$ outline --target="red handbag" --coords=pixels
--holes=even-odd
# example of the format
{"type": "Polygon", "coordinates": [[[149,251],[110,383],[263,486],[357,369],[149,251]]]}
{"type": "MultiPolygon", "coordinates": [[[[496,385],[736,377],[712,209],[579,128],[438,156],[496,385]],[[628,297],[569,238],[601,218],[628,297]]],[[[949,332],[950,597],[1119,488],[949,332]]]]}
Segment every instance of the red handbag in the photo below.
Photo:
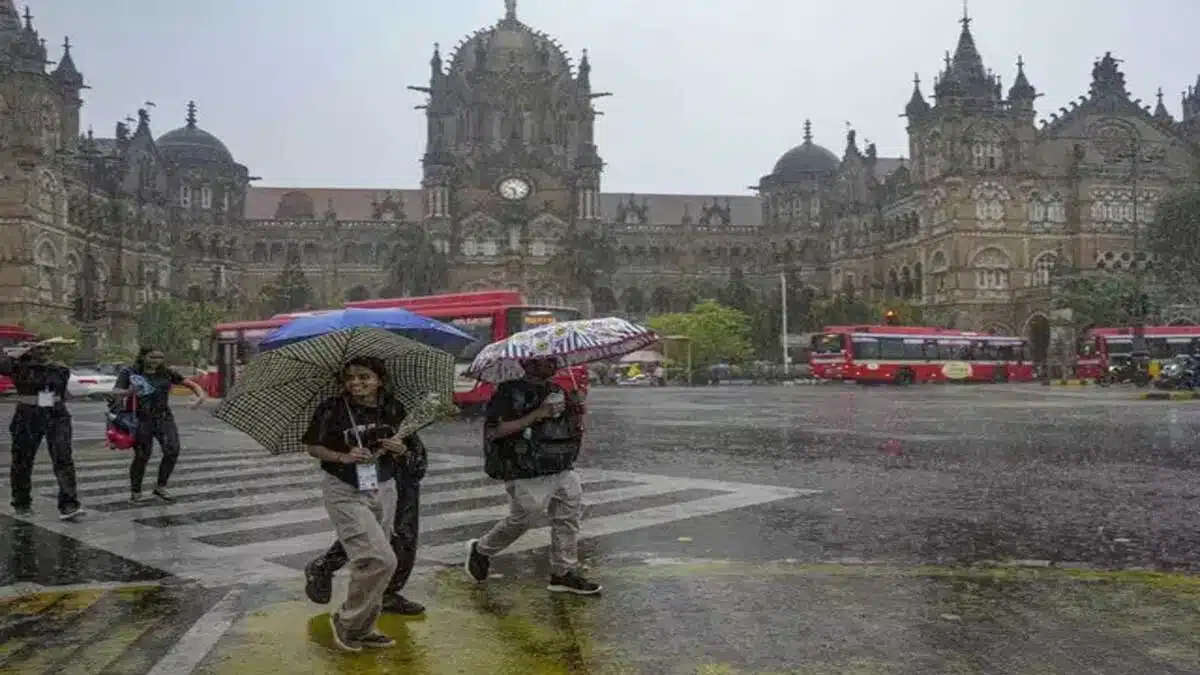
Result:
{"type": "MultiPolygon", "coordinates": [[[[107,426],[105,434],[108,448],[116,450],[125,450],[132,449],[136,442],[134,433],[110,422],[107,426]]],[[[131,396],[129,410],[130,413],[136,414],[137,404],[137,396],[131,396]]]]}

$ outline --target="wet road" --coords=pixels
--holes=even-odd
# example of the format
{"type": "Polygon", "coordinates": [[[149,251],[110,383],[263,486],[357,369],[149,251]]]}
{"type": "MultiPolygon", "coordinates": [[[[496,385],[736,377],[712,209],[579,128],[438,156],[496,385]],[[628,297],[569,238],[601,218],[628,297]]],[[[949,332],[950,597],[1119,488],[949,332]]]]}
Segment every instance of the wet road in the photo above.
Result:
{"type": "MultiPolygon", "coordinates": [[[[477,422],[455,421],[426,435],[437,456],[424,488],[421,568],[412,593],[432,606],[430,618],[416,624],[387,619],[402,648],[386,655],[354,658],[363,672],[573,672],[812,672],[847,673],[1030,672],[1200,672],[1200,585],[1189,574],[1140,574],[1129,569],[1200,573],[1200,475],[1200,403],[1137,401],[1131,391],[1014,387],[814,388],[596,389],[592,396],[584,475],[589,505],[582,550],[607,595],[596,603],[550,599],[542,588],[544,531],[534,531],[494,567],[500,576],[481,592],[443,568],[460,560],[463,545],[504,512],[498,486],[480,477],[477,422]]],[[[297,580],[302,564],[331,539],[306,460],[271,460],[201,411],[179,408],[186,452],[175,477],[176,504],[127,505],[125,455],[98,449],[100,407],[81,403],[76,411],[82,495],[93,512],[79,524],[62,524],[53,517],[53,478],[44,465],[36,483],[44,496],[31,523],[0,516],[0,584],[12,598],[0,611],[0,672],[37,672],[71,662],[77,649],[93,646],[90,672],[203,672],[340,672],[347,658],[328,651],[316,607],[304,601],[297,580]],[[50,627],[70,637],[39,653],[27,646],[50,627]]]]}

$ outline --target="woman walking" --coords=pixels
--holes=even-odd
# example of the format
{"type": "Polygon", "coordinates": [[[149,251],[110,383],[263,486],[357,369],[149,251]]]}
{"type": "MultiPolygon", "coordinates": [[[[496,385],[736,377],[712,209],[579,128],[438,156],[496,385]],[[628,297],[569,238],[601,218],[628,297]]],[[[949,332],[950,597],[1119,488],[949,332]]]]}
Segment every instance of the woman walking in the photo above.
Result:
{"type": "Polygon", "coordinates": [[[142,347],[132,367],[122,370],[115,385],[114,394],[127,396],[132,404],[138,422],[135,434],[134,455],[130,468],[131,501],[140,502],[144,500],[142,489],[145,473],[151,458],[154,440],[158,441],[162,453],[153,494],[166,502],[172,500],[167,486],[180,454],[180,444],[177,426],[170,405],[171,389],[177,385],[183,385],[192,391],[197,405],[203,402],[205,394],[202,388],[194,382],[187,380],[177,371],[167,366],[164,351],[155,347],[142,347]]]}
{"type": "Polygon", "coordinates": [[[61,520],[73,520],[84,512],[77,498],[75,467],[73,463],[71,416],[64,402],[70,373],[68,368],[51,362],[49,357],[55,338],[0,355],[0,374],[12,378],[16,392],[16,405],[9,429],[12,436],[12,460],[10,470],[10,487],[13,508],[18,516],[27,517],[32,516],[32,474],[37,451],[44,438],[59,487],[58,509],[61,520]]]}
{"type": "Polygon", "coordinates": [[[335,645],[347,651],[391,647],[395,641],[379,632],[376,624],[382,610],[383,598],[398,563],[390,544],[397,501],[397,456],[406,453],[406,445],[401,439],[393,438],[406,413],[403,406],[386,388],[387,372],[382,361],[368,356],[349,359],[342,371],[343,393],[324,401],[317,409],[303,438],[310,455],[321,461],[325,505],[339,541],[349,559],[351,571],[347,596],[341,607],[329,615],[335,645]]]}

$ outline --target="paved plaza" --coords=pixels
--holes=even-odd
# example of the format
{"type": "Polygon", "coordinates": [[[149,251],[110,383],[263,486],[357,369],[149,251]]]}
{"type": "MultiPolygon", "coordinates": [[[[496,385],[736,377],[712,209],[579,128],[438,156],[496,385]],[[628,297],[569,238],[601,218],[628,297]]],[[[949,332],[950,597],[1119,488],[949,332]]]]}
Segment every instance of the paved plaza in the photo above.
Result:
{"type": "Polygon", "coordinates": [[[547,597],[544,589],[546,529],[533,530],[493,566],[498,576],[482,589],[469,586],[457,568],[466,543],[505,513],[503,489],[481,473],[478,420],[451,421],[424,434],[433,456],[423,490],[420,565],[410,594],[431,607],[423,621],[387,618],[383,627],[402,641],[397,651],[352,657],[331,651],[319,616],[328,610],[303,599],[300,568],[332,541],[311,460],[301,456],[273,458],[199,409],[178,409],[185,450],[173,483],[176,502],[128,503],[128,456],[101,448],[101,407],[85,402],[74,407],[80,495],[90,513],[77,523],[60,523],[54,511],[54,477],[43,454],[35,478],[35,515],[28,521],[11,517],[6,495],[0,508],[0,632],[0,673],[196,673],[355,672],[638,673],[899,673],[1008,672],[1187,673],[1200,671],[1200,524],[1193,515],[1200,492],[1200,403],[1143,400],[1133,390],[1040,387],[1036,385],[881,387],[831,386],[594,389],[582,467],[587,505],[582,554],[606,594],[590,601],[547,597]]]}

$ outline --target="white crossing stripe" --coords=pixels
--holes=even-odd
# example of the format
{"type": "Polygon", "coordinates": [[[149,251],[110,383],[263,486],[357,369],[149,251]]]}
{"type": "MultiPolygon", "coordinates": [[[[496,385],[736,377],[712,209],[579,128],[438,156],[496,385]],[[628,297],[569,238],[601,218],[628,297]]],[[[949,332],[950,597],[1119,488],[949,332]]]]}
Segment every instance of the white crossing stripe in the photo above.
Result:
{"type": "MultiPolygon", "coordinates": [[[[320,470],[308,455],[268,456],[261,450],[232,448],[183,453],[173,478],[181,484],[170,492],[179,500],[170,504],[156,499],[138,504],[128,502],[128,453],[77,462],[79,490],[89,513],[76,522],[59,522],[54,507],[56,488],[49,463],[38,463],[34,523],[134,561],[211,586],[296,578],[293,560],[322,552],[334,540],[321,499],[320,470]],[[275,562],[288,557],[289,566],[275,562]]],[[[585,504],[603,512],[583,522],[581,537],[597,537],[812,494],[819,491],[582,468],[585,504]]],[[[421,533],[437,541],[421,547],[418,556],[427,561],[454,563],[462,559],[466,541],[508,513],[502,484],[486,479],[479,458],[436,454],[430,458],[429,474],[422,482],[422,504],[421,533]]],[[[508,551],[519,552],[549,545],[548,526],[533,528],[508,551]]],[[[147,470],[147,487],[152,485],[156,467],[147,470]]],[[[0,505],[0,512],[12,513],[6,503],[0,505]]]]}

